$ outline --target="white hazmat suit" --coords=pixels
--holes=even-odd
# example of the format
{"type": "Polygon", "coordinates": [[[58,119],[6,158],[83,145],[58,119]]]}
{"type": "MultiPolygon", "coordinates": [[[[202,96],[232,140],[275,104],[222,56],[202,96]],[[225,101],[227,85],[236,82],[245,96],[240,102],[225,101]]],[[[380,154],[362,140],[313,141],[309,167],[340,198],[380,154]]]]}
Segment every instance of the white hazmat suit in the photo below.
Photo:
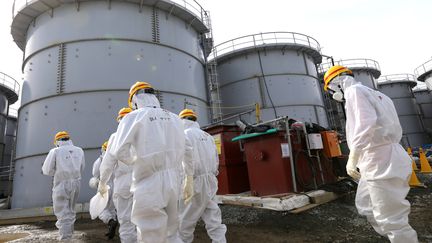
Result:
{"type": "Polygon", "coordinates": [[[138,241],[147,243],[181,242],[178,236],[178,202],[181,184],[180,179],[181,165],[184,154],[184,145],[185,141],[182,122],[178,116],[170,112],[160,108],[160,104],[155,95],[143,93],[134,95],[132,100],[138,109],[130,113],[122,119],[117,130],[116,137],[110,145],[109,153],[117,159],[129,165],[133,165],[133,180],[131,190],[133,194],[132,221],[137,227],[138,241]]]}
{"type": "Polygon", "coordinates": [[[411,160],[407,153],[399,143],[402,136],[402,130],[393,102],[386,96],[357,82],[350,76],[341,76],[343,87],[346,102],[345,106],[347,119],[346,128],[347,141],[350,149],[350,154],[356,154],[357,164],[361,174],[356,197],[356,204],[359,214],[366,216],[368,220],[379,234],[387,236],[392,243],[401,243],[418,242],[416,233],[408,223],[408,217],[410,210],[410,203],[405,199],[409,191],[409,186],[408,182],[412,171],[411,160]]]}
{"type": "MultiPolygon", "coordinates": [[[[127,165],[122,162],[115,159],[109,152],[109,151],[112,146],[108,146],[108,151],[102,161],[100,168],[100,182],[106,184],[114,173],[114,182],[113,199],[115,207],[117,211],[117,217],[120,224],[119,230],[120,238],[122,243],[132,243],[137,242],[136,226],[131,221],[131,214],[133,199],[133,195],[130,190],[132,182],[132,165],[127,165]]],[[[110,136],[108,144],[110,145],[113,141],[117,133],[114,133],[110,136]]]]}
{"type": "Polygon", "coordinates": [[[56,142],[59,147],[50,150],[47,157],[44,162],[42,167],[42,171],[44,175],[54,176],[52,193],[53,207],[54,213],[57,218],[56,227],[59,229],[60,239],[67,239],[71,238],[74,230],[74,223],[76,218],[75,205],[79,194],[81,174],[83,172],[85,164],[84,153],[82,149],[73,145],[72,141],[68,140],[69,141],[58,141],[56,142]]]}
{"type": "MultiPolygon", "coordinates": [[[[215,199],[216,193],[218,189],[218,182],[216,176],[218,172],[219,160],[216,146],[213,137],[207,133],[201,130],[198,123],[187,119],[183,119],[186,139],[186,148],[191,144],[192,150],[187,149],[185,155],[185,164],[193,162],[194,190],[194,195],[189,203],[185,204],[181,201],[180,231],[180,236],[185,243],[189,243],[193,242],[195,226],[200,218],[204,221],[207,232],[213,243],[222,243],[226,242],[225,236],[226,230],[226,226],[222,223],[221,212],[215,199]]],[[[189,171],[185,170],[186,175],[190,175],[189,171]]]]}
{"type": "MultiPolygon", "coordinates": [[[[109,197],[107,205],[100,215],[98,216],[100,220],[104,222],[106,224],[108,224],[110,220],[116,220],[116,211],[113,200],[113,190],[113,179],[114,178],[110,177],[107,183],[110,186],[111,190],[109,190],[109,197]]],[[[102,160],[105,156],[106,152],[102,150],[102,153],[96,160],[93,165],[93,169],[92,171],[93,177],[100,179],[100,168],[102,160]]]]}

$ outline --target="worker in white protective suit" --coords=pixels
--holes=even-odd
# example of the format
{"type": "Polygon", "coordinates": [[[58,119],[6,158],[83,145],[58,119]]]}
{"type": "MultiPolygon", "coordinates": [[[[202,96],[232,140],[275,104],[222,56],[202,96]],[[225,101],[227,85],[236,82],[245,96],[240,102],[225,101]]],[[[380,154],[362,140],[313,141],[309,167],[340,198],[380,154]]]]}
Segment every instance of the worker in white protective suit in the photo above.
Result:
{"type": "Polygon", "coordinates": [[[76,218],[75,205],[79,195],[81,175],[84,169],[85,164],[84,153],[82,149],[73,145],[69,135],[66,131],[60,131],[55,136],[54,143],[57,147],[50,150],[43,164],[42,169],[43,175],[54,176],[52,193],[53,207],[54,213],[57,218],[56,226],[59,230],[60,240],[71,239],[74,231],[74,223],[76,218]]]}
{"type": "MultiPolygon", "coordinates": [[[[110,145],[109,153],[117,159],[128,165],[133,165],[133,178],[131,190],[134,198],[131,220],[137,227],[137,237],[139,242],[153,243],[158,242],[182,242],[178,235],[178,201],[181,188],[180,174],[184,151],[184,145],[185,141],[182,123],[178,116],[166,110],[162,109],[151,85],[145,82],[137,82],[131,88],[129,94],[129,107],[135,110],[123,118],[120,122],[114,139],[110,145]]],[[[99,183],[99,191],[103,193],[107,188],[107,184],[99,183]]]]}
{"type": "Polygon", "coordinates": [[[185,165],[192,164],[192,172],[185,166],[185,178],[193,176],[193,183],[190,194],[186,189],[188,195],[184,196],[184,201],[180,202],[181,213],[180,214],[180,229],[179,227],[180,236],[185,243],[192,243],[194,236],[194,231],[197,223],[200,218],[204,221],[207,233],[213,243],[225,243],[226,226],[222,222],[221,211],[215,199],[218,188],[218,182],[217,178],[219,162],[217,148],[213,137],[200,129],[195,112],[189,109],[184,109],[179,115],[183,122],[186,140],[185,165]],[[191,194],[192,198],[188,197],[191,194]]]}
{"type": "MultiPolygon", "coordinates": [[[[132,182],[132,165],[128,165],[114,158],[109,152],[112,147],[111,145],[117,134],[113,133],[109,139],[108,151],[103,159],[100,168],[100,182],[106,185],[114,173],[114,181],[113,200],[117,213],[117,217],[120,224],[119,232],[121,241],[123,243],[132,243],[137,242],[137,237],[136,226],[131,221],[131,214],[133,199],[133,195],[130,190],[132,182]]],[[[120,122],[123,117],[133,111],[129,108],[122,108],[118,114],[117,121],[120,122]]]]}
{"type": "Polygon", "coordinates": [[[410,203],[405,199],[410,189],[408,182],[412,171],[411,160],[408,154],[399,143],[402,136],[402,129],[393,103],[386,95],[365,86],[355,80],[352,71],[342,66],[333,66],[324,74],[324,89],[332,93],[334,99],[341,102],[345,101],[346,117],[346,132],[347,140],[350,151],[349,157],[346,167],[348,175],[359,180],[356,197],[356,204],[359,214],[366,216],[377,233],[387,237],[391,242],[400,243],[418,242],[416,231],[408,224],[408,217],[410,210],[410,203]]]}
{"type": "MultiPolygon", "coordinates": [[[[118,224],[117,220],[116,209],[113,200],[113,190],[115,190],[113,181],[113,177],[111,177],[105,182],[109,185],[111,189],[109,192],[108,197],[109,197],[107,205],[100,215],[98,217],[104,224],[108,225],[108,230],[106,234],[105,234],[109,239],[113,239],[115,235],[118,224]]],[[[101,163],[104,157],[105,157],[108,141],[103,143],[101,150],[101,154],[96,160],[93,165],[93,171],[92,169],[93,178],[89,180],[100,181],[100,169],[101,163]]],[[[91,185],[92,189],[95,185],[91,185]]]]}

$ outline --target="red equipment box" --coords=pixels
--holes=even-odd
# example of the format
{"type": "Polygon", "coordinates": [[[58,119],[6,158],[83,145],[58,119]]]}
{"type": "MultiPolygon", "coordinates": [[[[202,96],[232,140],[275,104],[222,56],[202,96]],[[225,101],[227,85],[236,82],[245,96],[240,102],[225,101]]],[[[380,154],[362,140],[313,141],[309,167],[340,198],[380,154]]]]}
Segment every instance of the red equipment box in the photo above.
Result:
{"type": "Polygon", "coordinates": [[[219,155],[219,161],[218,190],[217,194],[221,195],[226,194],[234,194],[244,192],[250,190],[247,165],[243,153],[240,149],[240,146],[238,142],[232,142],[231,139],[239,135],[240,131],[237,126],[221,125],[206,128],[205,131],[212,135],[215,140],[219,155]]]}
{"type": "MultiPolygon", "coordinates": [[[[253,195],[259,196],[272,195],[291,192],[294,192],[292,173],[285,131],[279,131],[276,133],[262,135],[243,139],[245,153],[248,167],[248,171],[251,191],[253,195]]],[[[298,192],[310,190],[322,184],[322,178],[316,158],[312,159],[307,153],[304,139],[298,139],[305,137],[295,133],[291,137],[292,144],[291,148],[294,159],[294,163],[296,182],[298,192]]],[[[330,160],[321,160],[323,177],[326,183],[336,181],[332,172],[330,160]]]]}

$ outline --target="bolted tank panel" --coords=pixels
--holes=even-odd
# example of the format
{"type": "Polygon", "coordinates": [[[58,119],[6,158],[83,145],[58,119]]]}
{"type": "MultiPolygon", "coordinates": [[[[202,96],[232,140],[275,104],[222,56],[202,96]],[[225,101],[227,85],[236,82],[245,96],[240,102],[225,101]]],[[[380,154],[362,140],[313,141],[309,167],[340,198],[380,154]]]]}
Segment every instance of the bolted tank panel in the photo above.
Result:
{"type": "Polygon", "coordinates": [[[200,14],[169,1],[142,1],[143,5],[129,1],[89,1],[69,4],[59,0],[52,0],[53,11],[42,11],[44,4],[35,0],[31,4],[19,6],[12,25],[12,34],[19,47],[25,48],[23,93],[18,125],[16,165],[12,208],[44,206],[51,204],[51,178],[40,174],[42,164],[48,152],[53,146],[53,136],[60,130],[68,131],[74,144],[84,149],[86,158],[86,169],[82,176],[79,202],[87,202],[95,192],[88,185],[93,163],[99,154],[101,145],[117,127],[116,118],[118,110],[127,105],[129,87],[137,81],[148,81],[157,90],[162,107],[178,114],[185,106],[185,103],[191,103],[198,114],[200,123],[207,124],[209,120],[207,116],[207,95],[204,68],[204,59],[199,42],[200,35],[208,30],[202,17],[205,13],[198,4],[193,10],[200,9],[200,14]],[[27,23],[28,30],[22,33],[22,24],[28,22],[24,15],[31,11],[35,21],[27,23]],[[22,39],[21,34],[25,35],[26,39],[22,39]]]}
{"type": "Polygon", "coordinates": [[[416,87],[413,90],[414,95],[419,108],[422,120],[426,131],[429,135],[429,137],[432,133],[432,95],[430,91],[424,83],[420,82],[418,82],[416,87]]]}
{"type": "Polygon", "coordinates": [[[396,75],[392,75],[382,76],[378,81],[379,90],[390,98],[391,98],[395,106],[403,131],[402,144],[406,147],[417,147],[422,145],[428,143],[428,138],[424,130],[420,114],[412,89],[416,84],[414,76],[409,74],[398,74],[396,75]]]}
{"type": "Polygon", "coordinates": [[[10,119],[17,119],[9,117],[9,105],[15,103],[18,99],[18,95],[20,87],[17,81],[8,75],[4,73],[0,72],[0,198],[3,196],[8,196],[10,191],[10,183],[12,167],[11,161],[10,150],[9,152],[11,142],[8,135],[9,135],[10,129],[13,125],[12,122],[9,122],[10,119]]]}
{"type": "Polygon", "coordinates": [[[426,132],[432,137],[432,96],[431,92],[432,88],[432,60],[429,60],[418,67],[413,71],[418,81],[420,81],[413,91],[421,112],[426,132]]]}
{"type": "Polygon", "coordinates": [[[15,152],[17,124],[17,117],[13,115],[9,115],[7,119],[6,131],[5,136],[5,142],[4,159],[5,163],[11,162],[14,154],[15,152]]]}
{"type": "MultiPolygon", "coordinates": [[[[286,116],[303,121],[317,123],[327,128],[328,124],[315,65],[321,62],[321,57],[319,43],[310,37],[295,33],[277,32],[245,36],[223,43],[215,47],[215,51],[218,68],[218,74],[222,111],[224,117],[250,111],[256,102],[261,106],[262,120],[269,120],[275,118],[271,100],[276,108],[277,116],[286,116]]],[[[252,123],[256,122],[254,111],[243,115],[242,119],[252,123]]]]}

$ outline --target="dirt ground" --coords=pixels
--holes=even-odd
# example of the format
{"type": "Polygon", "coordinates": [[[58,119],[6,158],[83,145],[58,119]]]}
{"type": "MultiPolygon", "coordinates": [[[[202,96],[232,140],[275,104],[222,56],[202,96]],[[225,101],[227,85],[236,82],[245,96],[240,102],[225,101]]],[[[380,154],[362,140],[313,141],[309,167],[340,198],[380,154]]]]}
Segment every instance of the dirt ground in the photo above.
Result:
{"type": "MultiPolygon", "coordinates": [[[[358,216],[354,204],[354,194],[298,214],[235,206],[222,205],[223,221],[227,226],[227,242],[233,242],[326,242],[386,242],[386,239],[376,234],[364,218],[358,216]]],[[[432,242],[432,181],[431,176],[423,177],[419,178],[428,185],[428,189],[412,189],[407,199],[412,203],[410,218],[411,225],[418,233],[420,242],[432,242]]],[[[0,226],[0,243],[8,237],[13,237],[13,233],[23,237],[12,242],[57,242],[58,234],[53,222],[40,222],[40,223],[5,226],[0,226]]],[[[107,241],[104,235],[106,228],[100,221],[80,220],[75,224],[75,231],[72,242],[120,242],[117,236],[113,241],[107,241]]],[[[211,242],[207,236],[203,223],[201,221],[196,229],[194,242],[199,243],[211,242]]]]}

